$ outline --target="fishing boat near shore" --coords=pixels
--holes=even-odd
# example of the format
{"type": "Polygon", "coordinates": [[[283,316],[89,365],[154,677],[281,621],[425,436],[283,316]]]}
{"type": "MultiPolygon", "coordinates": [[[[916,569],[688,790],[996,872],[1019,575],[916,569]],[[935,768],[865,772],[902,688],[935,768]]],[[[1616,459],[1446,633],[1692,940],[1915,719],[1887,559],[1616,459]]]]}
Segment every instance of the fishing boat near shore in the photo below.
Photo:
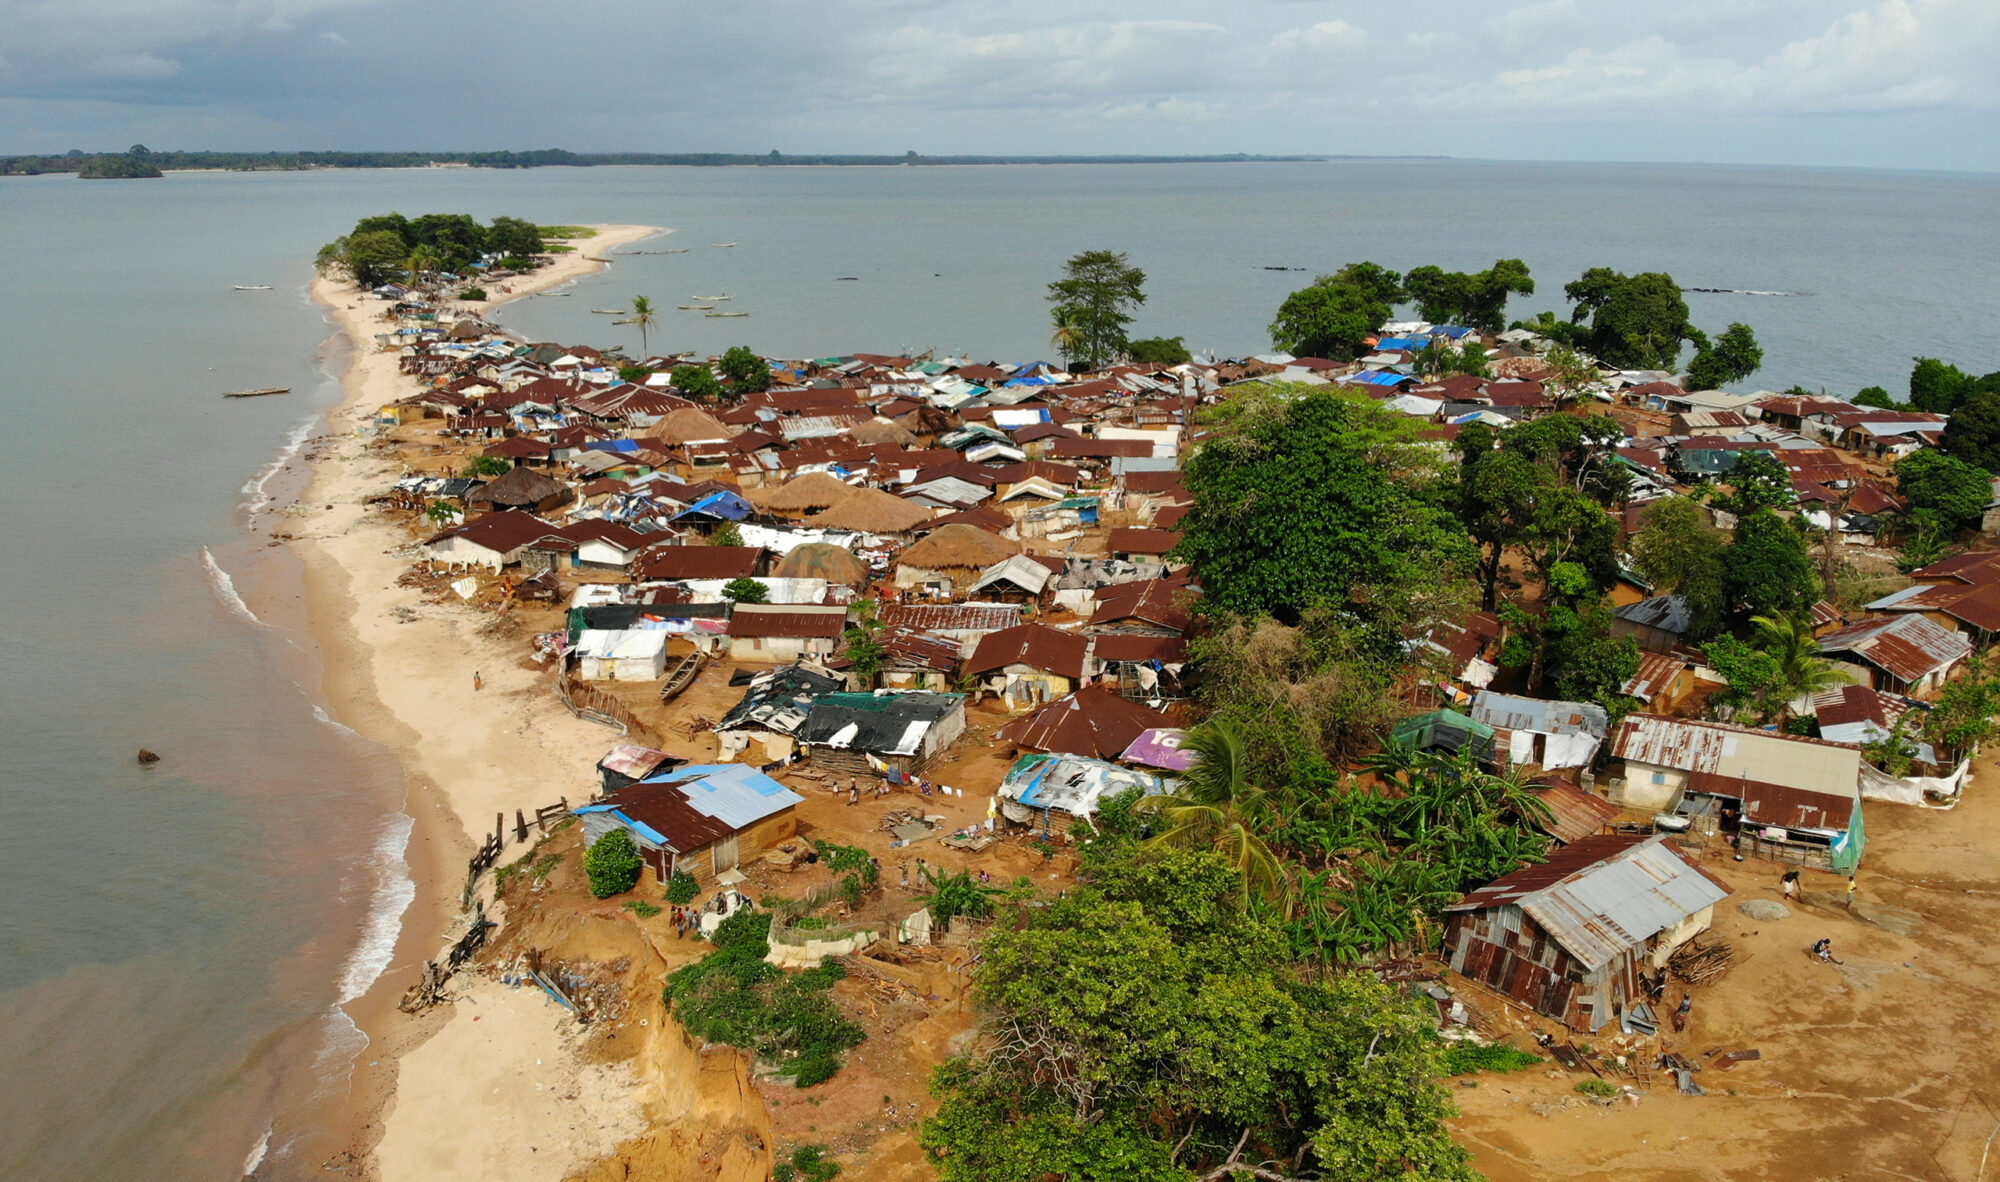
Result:
{"type": "Polygon", "coordinates": [[[233,285],[233,289],[239,291],[265,291],[272,290],[272,285],[266,284],[259,285],[233,285]]]}
{"type": "Polygon", "coordinates": [[[717,248],[730,248],[739,245],[735,242],[727,242],[725,243],[710,243],[709,246],[717,248]]]}
{"type": "Polygon", "coordinates": [[[747,311],[709,311],[704,314],[708,318],[734,318],[747,317],[752,314],[747,311]]]}
{"type": "Polygon", "coordinates": [[[681,254],[688,253],[690,248],[678,248],[661,251],[657,253],[666,254],[681,254]]]}
{"type": "Polygon", "coordinates": [[[591,309],[592,314],[617,315],[624,315],[630,310],[626,309],[591,309]]]}
{"type": "Polygon", "coordinates": [[[725,302],[732,299],[731,295],[725,294],[720,295],[693,295],[689,298],[697,301],[716,302],[725,302]]]}
{"type": "Polygon", "coordinates": [[[273,387],[223,392],[222,396],[226,398],[246,398],[285,394],[290,392],[290,387],[273,387]]]}
{"type": "Polygon", "coordinates": [[[698,310],[707,311],[712,309],[716,306],[712,304],[691,304],[687,305],[677,305],[677,310],[698,310]]]}

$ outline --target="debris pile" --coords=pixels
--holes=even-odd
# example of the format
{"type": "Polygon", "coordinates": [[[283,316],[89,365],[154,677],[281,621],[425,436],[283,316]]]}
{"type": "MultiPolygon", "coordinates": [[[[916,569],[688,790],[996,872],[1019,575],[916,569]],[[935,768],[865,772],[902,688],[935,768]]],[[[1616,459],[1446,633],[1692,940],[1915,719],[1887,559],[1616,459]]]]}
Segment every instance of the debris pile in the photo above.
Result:
{"type": "Polygon", "coordinates": [[[1725,942],[1706,944],[1696,941],[1690,941],[1675,952],[1668,961],[1667,967],[1672,977],[1690,985],[1702,985],[1715,981],[1725,974],[1733,963],[1734,952],[1732,946],[1725,942]]]}

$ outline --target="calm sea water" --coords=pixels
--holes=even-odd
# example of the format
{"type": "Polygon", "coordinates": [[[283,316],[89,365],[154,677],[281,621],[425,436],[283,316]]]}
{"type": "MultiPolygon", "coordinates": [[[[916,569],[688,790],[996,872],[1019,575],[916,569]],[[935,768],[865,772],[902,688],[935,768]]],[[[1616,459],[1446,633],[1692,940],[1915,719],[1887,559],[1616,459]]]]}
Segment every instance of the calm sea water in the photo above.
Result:
{"type": "Polygon", "coordinates": [[[11,601],[0,639],[0,1058],[17,1084],[0,1092],[0,1176],[11,1180],[234,1177],[262,1152],[258,1177],[311,1176],[317,1106],[340,1090],[358,1038],[334,1009],[378,971],[410,888],[401,873],[403,780],[385,754],[336,727],[340,704],[321,702],[290,561],[245,529],[258,502],[285,489],[287,453],[336,395],[326,324],[302,293],[314,249],[366,213],[452,211],[560,222],[644,222],[676,231],[635,249],[689,248],[686,254],[629,257],[564,297],[523,300],[501,318],[530,338],[639,347],[636,334],[589,312],[644,294],[667,306],[725,292],[750,318],[717,321],[669,310],[652,348],[710,351],[741,343],[781,357],[909,349],[1024,361],[1048,352],[1044,287],[1070,253],[1121,248],[1150,275],[1136,333],[1184,336],[1193,348],[1237,354],[1267,349],[1264,326],[1287,291],[1350,259],[1465,268],[1521,256],[1543,285],[1515,314],[1560,307],[1559,287],[1589,265],[1672,272],[1683,284],[1800,294],[1690,296],[1698,324],[1752,323],[1767,351],[1752,387],[1903,388],[1912,354],[1941,354],[1980,372],[2000,368],[2000,297],[1985,273],[2000,250],[2000,177],[1776,170],[1424,163],[1400,164],[821,170],[606,169],[175,176],[138,185],[35,178],[0,181],[0,354],[8,359],[1,491],[11,601]],[[224,402],[221,389],[290,384],[292,397],[224,402]],[[167,757],[148,769],[132,761],[140,745],[167,757]]]}

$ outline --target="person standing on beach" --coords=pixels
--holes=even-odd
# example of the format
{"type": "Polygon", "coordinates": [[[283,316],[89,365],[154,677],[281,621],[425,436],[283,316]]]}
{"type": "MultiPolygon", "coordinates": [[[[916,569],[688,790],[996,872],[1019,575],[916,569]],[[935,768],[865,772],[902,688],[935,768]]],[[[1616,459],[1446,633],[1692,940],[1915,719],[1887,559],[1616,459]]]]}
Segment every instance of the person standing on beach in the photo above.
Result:
{"type": "Polygon", "coordinates": [[[1782,891],[1785,899],[1795,899],[1798,895],[1800,879],[1800,872],[1796,869],[1788,871],[1782,878],[1782,891]]]}
{"type": "Polygon", "coordinates": [[[478,670],[475,670],[472,681],[474,691],[477,692],[481,690],[483,684],[481,674],[478,670]]]}

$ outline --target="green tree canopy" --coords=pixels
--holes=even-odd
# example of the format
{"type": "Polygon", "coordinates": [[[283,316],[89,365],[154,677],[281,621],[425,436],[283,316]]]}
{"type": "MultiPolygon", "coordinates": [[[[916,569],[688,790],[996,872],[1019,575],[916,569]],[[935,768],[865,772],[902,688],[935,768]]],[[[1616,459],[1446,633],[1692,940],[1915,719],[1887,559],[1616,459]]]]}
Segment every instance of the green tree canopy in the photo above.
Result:
{"type": "Polygon", "coordinates": [[[1315,604],[1334,604],[1367,620],[1426,614],[1422,606],[1469,573],[1475,555],[1464,531],[1449,513],[1452,486],[1440,457],[1420,441],[1413,421],[1370,400],[1314,387],[1274,387],[1270,412],[1205,443],[1186,465],[1186,483],[1196,502],[1184,521],[1179,556],[1192,564],[1206,591],[1205,604],[1217,611],[1298,619],[1315,604]]]}
{"type": "Polygon", "coordinates": [[[1744,517],[1763,509],[1789,508],[1797,503],[1797,494],[1792,484],[1789,470],[1767,450],[1737,452],[1737,462],[1721,478],[1727,491],[1714,497],[1714,506],[1735,516],[1744,517]]]}
{"type": "Polygon", "coordinates": [[[1327,278],[1331,283],[1355,286],[1367,291],[1380,303],[1390,305],[1402,303],[1408,298],[1401,275],[1370,261],[1347,264],[1327,278]]]}
{"type": "Polygon", "coordinates": [[[1551,684],[1558,698],[1574,701],[1609,701],[1637,671],[1640,659],[1636,641],[1612,634],[1613,615],[1602,603],[1602,592],[1583,568],[1573,563],[1559,563],[1551,570],[1543,613],[1537,617],[1511,602],[1500,605],[1500,615],[1512,630],[1500,658],[1503,665],[1524,670],[1530,693],[1543,693],[1551,684]]]}
{"type": "Polygon", "coordinates": [[[1952,413],[1944,428],[1941,445],[1944,452],[1972,466],[1990,472],[2000,472],[2000,391],[1982,390],[1972,394],[1952,413]]]}
{"type": "Polygon", "coordinates": [[[643,870],[643,862],[630,833],[622,825],[613,828],[589,846],[584,858],[584,866],[593,896],[602,899],[629,891],[637,883],[643,870]]]}
{"type": "Polygon", "coordinates": [[[1851,400],[1855,405],[1885,409],[1895,409],[1898,405],[1888,391],[1879,385],[1862,388],[1851,400]]]}
{"type": "Polygon", "coordinates": [[[724,351],[717,364],[722,374],[731,384],[731,388],[737,395],[767,391],[772,383],[772,374],[769,364],[748,347],[737,346],[724,351]]]}
{"type": "Polygon", "coordinates": [[[1694,343],[1698,349],[1707,344],[1706,338],[1689,320],[1689,310],[1678,285],[1669,274],[1652,272],[1629,276],[1608,268],[1592,268],[1564,288],[1566,297],[1573,302],[1572,324],[1588,326],[1577,342],[1602,362],[1621,369],[1674,369],[1684,342],[1694,343]]]}
{"type": "Polygon", "coordinates": [[[1192,355],[1185,346],[1183,337],[1137,339],[1128,343],[1126,352],[1128,359],[1134,363],[1169,367],[1185,364],[1192,360],[1192,355]]]}
{"type": "Polygon", "coordinates": [[[756,579],[748,577],[741,577],[730,580],[722,589],[723,596],[734,603],[763,604],[768,603],[769,592],[765,584],[756,579]]]}
{"type": "Polygon", "coordinates": [[[1687,373],[1689,388],[1699,390],[1718,389],[1727,384],[1745,379],[1761,367],[1763,354],[1751,328],[1743,323],[1732,323],[1705,348],[1698,349],[1687,373]]]}
{"type": "Polygon", "coordinates": [[[1942,452],[1927,448],[1899,460],[1895,470],[1899,491],[1908,501],[1912,509],[1933,511],[1949,529],[1957,530],[1979,526],[1987,506],[1993,499],[1991,477],[1988,472],[1942,452]]]}
{"type": "Polygon", "coordinates": [[[403,239],[387,231],[371,231],[364,233],[357,233],[340,240],[338,256],[340,267],[362,288],[373,288],[403,278],[409,254],[403,239]]]}
{"type": "Polygon", "coordinates": [[[1366,341],[1388,318],[1392,309],[1367,286],[1341,281],[1333,276],[1322,276],[1309,286],[1292,293],[1281,306],[1269,329],[1275,347],[1297,356],[1315,356],[1342,360],[1357,357],[1366,347],[1366,341]]]}
{"type": "Polygon", "coordinates": [[[1798,528],[1769,508],[1762,508],[1738,520],[1733,539],[1725,555],[1725,589],[1731,605],[1752,615],[1793,616],[1805,614],[1821,595],[1819,576],[1798,528]]]}
{"type": "Polygon", "coordinates": [[[1434,323],[1465,325],[1486,332],[1499,332],[1505,325],[1504,309],[1510,294],[1532,295],[1536,287],[1525,263],[1518,259],[1500,259],[1485,271],[1470,273],[1444,271],[1433,264],[1414,268],[1403,277],[1403,288],[1423,318],[1434,323]]]}
{"type": "Polygon", "coordinates": [[[1173,852],[1109,870],[1054,903],[986,936],[976,982],[992,1040],[983,1056],[949,1061],[932,1079],[939,1107],[923,1126],[921,1141],[945,1182],[1184,1182],[1226,1178],[1232,1165],[1281,1178],[1319,1177],[1406,1182],[1470,1182],[1474,1175],[1442,1122],[1454,1111],[1437,1080],[1439,1045],[1424,1006],[1361,974],[1306,981],[1290,971],[1283,935],[1235,902],[1235,877],[1221,858],[1211,853],[1173,852]]]}
{"type": "Polygon", "coordinates": [[[1721,532],[1712,526],[1701,506],[1688,497],[1669,497],[1647,507],[1641,528],[1630,538],[1629,548],[1638,567],[1659,594],[1684,595],[1695,617],[1694,638],[1711,635],[1726,609],[1726,543],[1721,532]]]}
{"type": "Polygon", "coordinates": [[[724,387],[708,365],[698,363],[679,366],[671,370],[670,385],[688,398],[700,401],[714,401],[722,395],[724,387]]]}
{"type": "Polygon", "coordinates": [[[1079,253],[1065,263],[1065,277],[1048,285],[1048,297],[1056,324],[1072,323],[1080,339],[1076,355],[1091,369],[1102,368],[1124,355],[1127,347],[1126,326],[1132,322],[1132,312],[1145,301],[1143,270],[1129,266],[1126,253],[1101,250],[1079,253]]]}
{"type": "Polygon", "coordinates": [[[1969,397],[1976,379],[1955,366],[1934,358],[1916,358],[1909,382],[1910,402],[1916,409],[1932,413],[1951,414],[1969,397]]]}
{"type": "Polygon", "coordinates": [[[489,251],[512,256],[530,256],[543,253],[545,246],[539,226],[526,220],[507,216],[494,217],[487,230],[486,238],[489,251]]]}

